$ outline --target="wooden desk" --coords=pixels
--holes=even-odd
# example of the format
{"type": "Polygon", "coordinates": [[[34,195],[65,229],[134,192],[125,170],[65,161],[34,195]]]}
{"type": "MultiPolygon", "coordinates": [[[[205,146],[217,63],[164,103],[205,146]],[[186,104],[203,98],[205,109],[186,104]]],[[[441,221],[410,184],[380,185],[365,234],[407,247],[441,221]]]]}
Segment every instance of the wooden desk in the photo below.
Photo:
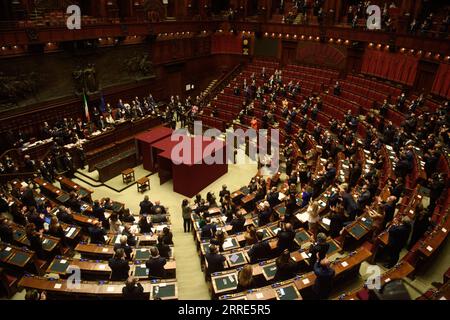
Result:
{"type": "Polygon", "coordinates": [[[237,283],[238,276],[238,272],[234,270],[233,271],[216,273],[211,275],[211,280],[213,291],[213,295],[216,296],[219,294],[226,292],[232,291],[237,289],[238,281],[237,283]]]}
{"type": "Polygon", "coordinates": [[[34,252],[26,249],[20,248],[4,243],[0,243],[0,262],[4,263],[4,264],[16,267],[23,268],[29,263],[33,261],[34,256],[34,252]]]}
{"type": "Polygon", "coordinates": [[[121,172],[123,181],[123,183],[127,183],[126,184],[130,182],[135,181],[135,176],[134,169],[130,168],[127,168],[121,172]]]}
{"type": "MultiPolygon", "coordinates": [[[[28,276],[23,276],[19,283],[19,287],[29,289],[35,289],[41,291],[46,291],[50,296],[55,297],[63,295],[69,295],[76,298],[84,299],[89,297],[94,298],[116,299],[122,297],[122,289],[124,286],[124,282],[119,282],[103,281],[99,282],[85,281],[81,281],[78,287],[70,287],[66,280],[54,280],[42,277],[28,276]]],[[[169,280],[157,281],[142,281],[141,283],[144,289],[144,294],[148,297],[153,298],[157,290],[162,300],[163,299],[178,299],[178,293],[176,280],[169,280]],[[168,287],[167,290],[161,290],[164,286],[168,287]]]]}
{"type": "Polygon", "coordinates": [[[77,184],[70,179],[67,178],[62,176],[58,176],[57,179],[60,183],[62,191],[63,190],[69,192],[73,191],[75,192],[85,200],[89,202],[92,202],[92,198],[91,196],[93,192],[94,191],[85,188],[77,184]]]}
{"type": "Polygon", "coordinates": [[[79,243],[75,248],[75,250],[79,252],[82,256],[97,257],[107,259],[111,258],[114,254],[114,247],[112,246],[106,246],[94,244],[79,243]]]}
{"type": "Polygon", "coordinates": [[[144,177],[137,180],[137,188],[138,192],[142,192],[142,193],[146,191],[147,189],[150,190],[150,181],[148,177],[144,177]]]}

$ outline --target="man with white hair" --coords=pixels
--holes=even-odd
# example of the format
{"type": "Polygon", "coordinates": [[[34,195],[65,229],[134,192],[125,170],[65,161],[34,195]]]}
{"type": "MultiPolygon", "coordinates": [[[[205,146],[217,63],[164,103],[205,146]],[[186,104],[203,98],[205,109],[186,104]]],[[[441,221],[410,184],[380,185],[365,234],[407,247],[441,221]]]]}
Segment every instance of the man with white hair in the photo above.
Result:
{"type": "Polygon", "coordinates": [[[120,235],[119,238],[119,243],[116,243],[114,247],[114,250],[117,251],[118,249],[122,249],[124,252],[127,260],[131,260],[131,258],[132,248],[127,244],[128,240],[128,237],[125,235],[120,235]]]}

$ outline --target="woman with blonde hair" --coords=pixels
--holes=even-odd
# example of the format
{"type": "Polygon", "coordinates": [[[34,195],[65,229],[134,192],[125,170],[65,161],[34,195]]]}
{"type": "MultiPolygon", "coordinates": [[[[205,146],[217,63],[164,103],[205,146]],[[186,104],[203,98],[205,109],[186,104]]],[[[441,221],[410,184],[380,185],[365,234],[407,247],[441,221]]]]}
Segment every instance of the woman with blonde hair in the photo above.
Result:
{"type": "Polygon", "coordinates": [[[252,265],[248,264],[247,264],[239,271],[238,278],[238,283],[237,290],[238,292],[246,290],[251,289],[253,284],[253,270],[252,265]]]}
{"type": "Polygon", "coordinates": [[[256,233],[256,229],[254,225],[250,225],[248,226],[244,236],[246,243],[246,245],[252,245],[256,243],[257,243],[256,233]]]}
{"type": "Polygon", "coordinates": [[[314,201],[310,200],[310,202],[306,212],[307,212],[308,216],[308,229],[315,239],[318,231],[318,227],[320,218],[319,211],[319,205],[318,201],[314,201]]]}

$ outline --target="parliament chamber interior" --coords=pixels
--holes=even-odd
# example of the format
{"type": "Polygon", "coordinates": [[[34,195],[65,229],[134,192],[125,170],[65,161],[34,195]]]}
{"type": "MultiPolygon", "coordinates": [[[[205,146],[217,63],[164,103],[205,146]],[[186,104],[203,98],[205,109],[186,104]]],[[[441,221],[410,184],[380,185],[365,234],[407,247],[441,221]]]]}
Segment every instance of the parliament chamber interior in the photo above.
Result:
{"type": "Polygon", "coordinates": [[[94,0],[0,0],[0,297],[4,300],[214,300],[224,303],[228,300],[441,300],[450,299],[449,196],[449,119],[450,77],[449,4],[444,1],[416,0],[94,0]],[[269,148],[261,136],[270,132],[269,148]]]}

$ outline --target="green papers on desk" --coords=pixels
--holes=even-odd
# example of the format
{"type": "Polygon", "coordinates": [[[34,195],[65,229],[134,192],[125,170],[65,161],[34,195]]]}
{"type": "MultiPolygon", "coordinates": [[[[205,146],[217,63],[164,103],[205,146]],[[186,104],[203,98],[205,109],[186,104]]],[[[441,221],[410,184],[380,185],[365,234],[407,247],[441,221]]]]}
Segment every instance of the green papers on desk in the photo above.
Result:
{"type": "Polygon", "coordinates": [[[350,229],[350,231],[349,231],[352,236],[358,240],[362,238],[366,233],[367,235],[367,230],[358,223],[355,223],[350,229]]]}
{"type": "Polygon", "coordinates": [[[79,195],[84,198],[85,197],[89,195],[89,193],[83,189],[79,189],[78,192],[79,195]]]}
{"type": "Polygon", "coordinates": [[[117,213],[118,212],[120,212],[122,210],[123,206],[123,204],[115,202],[113,202],[112,206],[112,210],[117,213]]]}
{"type": "Polygon", "coordinates": [[[285,215],[286,209],[286,207],[285,206],[281,206],[276,209],[276,210],[279,214],[280,216],[285,215]]]}
{"type": "Polygon", "coordinates": [[[242,252],[237,252],[226,256],[228,257],[228,261],[231,267],[232,266],[236,266],[244,264],[247,262],[242,252]]]}
{"type": "Polygon", "coordinates": [[[271,263],[266,265],[265,265],[262,267],[264,275],[267,280],[272,280],[276,274],[277,268],[275,263],[271,263]]]}
{"type": "Polygon", "coordinates": [[[135,267],[134,276],[141,278],[146,277],[148,277],[149,272],[145,264],[141,264],[143,265],[136,265],[135,267]]]}
{"type": "Polygon", "coordinates": [[[370,230],[372,228],[373,220],[369,217],[362,217],[361,219],[361,223],[370,230]]]}
{"type": "Polygon", "coordinates": [[[150,249],[136,249],[134,260],[148,260],[150,256],[150,249]]]}
{"type": "Polygon", "coordinates": [[[55,259],[53,263],[51,265],[48,271],[50,272],[61,273],[65,273],[70,264],[70,262],[64,259],[55,259]]]}
{"type": "Polygon", "coordinates": [[[327,241],[328,245],[329,243],[329,248],[327,254],[328,255],[330,255],[334,253],[339,250],[339,248],[335,243],[334,241],[330,239],[330,240],[327,241]]]}
{"type": "Polygon", "coordinates": [[[239,247],[239,244],[235,238],[234,237],[232,238],[226,238],[222,246],[224,251],[225,250],[234,249],[239,247]]]}
{"type": "Polygon", "coordinates": [[[281,231],[281,228],[277,225],[269,227],[272,233],[276,236],[279,231],[281,231]]]}
{"type": "Polygon", "coordinates": [[[209,249],[210,243],[208,242],[204,243],[201,244],[201,245],[203,249],[204,254],[205,254],[209,253],[209,249]]]}
{"type": "Polygon", "coordinates": [[[218,291],[227,290],[232,290],[237,288],[237,282],[236,275],[232,274],[228,275],[219,277],[214,279],[216,286],[216,287],[218,291]]]}
{"type": "Polygon", "coordinates": [[[250,189],[247,187],[245,186],[240,189],[240,190],[244,195],[248,195],[250,193],[250,189]]]}
{"type": "Polygon", "coordinates": [[[14,241],[20,242],[21,238],[25,235],[25,231],[16,229],[13,233],[13,237],[14,241]]]}
{"type": "Polygon", "coordinates": [[[278,296],[280,300],[294,300],[300,297],[293,283],[289,286],[285,286],[287,287],[277,289],[276,291],[278,296]]]}
{"type": "Polygon", "coordinates": [[[296,241],[300,243],[311,240],[309,235],[306,231],[302,230],[303,231],[296,232],[295,237],[296,241]]]}
{"type": "Polygon", "coordinates": [[[44,250],[48,251],[52,249],[53,249],[54,245],[55,245],[55,241],[51,239],[45,238],[42,241],[42,246],[44,250]]]}
{"type": "Polygon", "coordinates": [[[271,237],[270,233],[269,232],[265,227],[264,229],[260,230],[262,231],[264,235],[263,240],[265,240],[271,237]]]}
{"type": "Polygon", "coordinates": [[[12,253],[12,248],[7,246],[1,250],[0,253],[0,261],[6,261],[12,253]]]}
{"type": "Polygon", "coordinates": [[[13,254],[9,260],[9,262],[15,265],[22,266],[24,266],[28,261],[31,256],[30,254],[18,251],[13,254]]]}
{"type": "Polygon", "coordinates": [[[174,289],[176,288],[175,284],[169,284],[163,283],[161,284],[155,284],[153,287],[152,293],[153,299],[156,298],[162,298],[160,299],[171,297],[175,297],[176,290],[174,289]]]}
{"type": "Polygon", "coordinates": [[[63,194],[60,196],[56,198],[59,202],[64,203],[68,201],[70,197],[69,194],[63,193],[65,194],[63,194]]]}

